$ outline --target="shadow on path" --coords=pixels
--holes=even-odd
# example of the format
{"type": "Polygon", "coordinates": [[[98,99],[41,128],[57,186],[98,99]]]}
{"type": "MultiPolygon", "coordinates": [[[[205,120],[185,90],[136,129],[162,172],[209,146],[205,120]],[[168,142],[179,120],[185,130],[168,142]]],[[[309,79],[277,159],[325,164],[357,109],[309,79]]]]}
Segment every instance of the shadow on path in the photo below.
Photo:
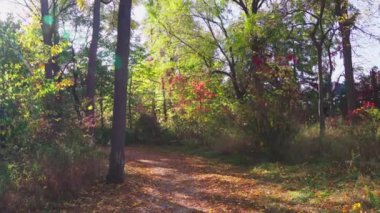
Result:
{"type": "Polygon", "coordinates": [[[175,212],[301,212],[313,212],[317,210],[315,206],[304,206],[293,203],[288,198],[281,185],[277,183],[254,179],[240,168],[225,164],[211,162],[204,158],[174,153],[164,153],[153,148],[152,147],[126,147],[126,182],[121,185],[108,185],[100,183],[89,190],[82,193],[78,199],[70,203],[66,203],[62,209],[69,211],[82,212],[175,212]]]}

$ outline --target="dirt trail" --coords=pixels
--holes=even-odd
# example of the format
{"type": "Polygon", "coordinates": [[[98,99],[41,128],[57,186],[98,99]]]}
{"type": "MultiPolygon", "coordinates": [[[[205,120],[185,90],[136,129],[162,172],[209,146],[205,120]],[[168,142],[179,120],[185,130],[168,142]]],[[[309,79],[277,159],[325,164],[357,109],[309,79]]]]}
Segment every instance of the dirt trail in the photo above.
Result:
{"type": "Polygon", "coordinates": [[[203,158],[175,153],[166,153],[150,147],[127,147],[126,152],[126,182],[122,185],[108,185],[101,183],[82,193],[78,199],[65,205],[65,211],[90,212],[213,212],[282,212],[316,211],[316,207],[302,206],[290,202],[281,188],[281,184],[254,179],[247,173],[243,169],[224,164],[213,162],[203,158]]]}

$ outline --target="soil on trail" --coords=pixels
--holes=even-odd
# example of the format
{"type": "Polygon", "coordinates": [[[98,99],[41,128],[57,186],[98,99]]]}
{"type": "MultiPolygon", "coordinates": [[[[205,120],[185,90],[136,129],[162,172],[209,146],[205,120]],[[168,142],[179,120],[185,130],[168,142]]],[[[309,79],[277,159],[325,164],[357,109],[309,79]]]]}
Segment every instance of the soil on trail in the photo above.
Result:
{"type": "Polygon", "coordinates": [[[126,147],[126,174],[125,183],[121,185],[109,185],[100,183],[89,190],[80,194],[79,198],[72,202],[64,203],[65,207],[59,210],[82,212],[207,212],[294,212],[304,211],[309,212],[318,211],[316,207],[302,205],[290,202],[280,184],[252,178],[248,172],[242,168],[215,162],[199,157],[175,153],[164,152],[151,147],[126,147]]]}

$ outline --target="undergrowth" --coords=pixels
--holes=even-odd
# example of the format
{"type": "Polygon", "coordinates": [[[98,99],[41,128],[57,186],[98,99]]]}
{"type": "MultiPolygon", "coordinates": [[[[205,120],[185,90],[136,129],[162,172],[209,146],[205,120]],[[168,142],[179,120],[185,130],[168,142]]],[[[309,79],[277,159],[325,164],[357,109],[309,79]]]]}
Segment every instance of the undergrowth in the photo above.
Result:
{"type": "Polygon", "coordinates": [[[106,159],[104,153],[89,145],[82,131],[78,130],[72,130],[68,133],[62,134],[53,139],[40,138],[28,141],[27,143],[11,146],[9,141],[7,147],[2,150],[3,161],[0,165],[0,211],[35,211],[43,209],[49,209],[52,203],[60,202],[75,197],[78,192],[87,186],[99,180],[104,174],[106,159]]]}

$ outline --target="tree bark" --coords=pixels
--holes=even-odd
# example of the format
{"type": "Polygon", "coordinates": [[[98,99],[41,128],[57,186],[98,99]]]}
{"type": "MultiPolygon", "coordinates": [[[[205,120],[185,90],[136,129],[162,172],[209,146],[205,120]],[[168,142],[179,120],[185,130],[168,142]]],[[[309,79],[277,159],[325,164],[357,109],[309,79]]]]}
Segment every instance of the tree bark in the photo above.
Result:
{"type": "MultiPolygon", "coordinates": [[[[49,14],[49,4],[48,0],[40,0],[41,12],[41,24],[43,35],[43,41],[45,45],[52,46],[53,28],[53,24],[48,21],[51,17],[49,14]]],[[[45,78],[48,79],[53,79],[53,70],[52,61],[50,58],[49,60],[45,65],[45,78]]]]}
{"type": "Polygon", "coordinates": [[[72,56],[72,62],[74,66],[73,73],[73,84],[71,88],[71,92],[74,100],[74,110],[76,111],[78,120],[80,123],[80,125],[82,125],[81,104],[80,99],[77,93],[78,80],[77,63],[75,50],[73,46],[71,46],[72,56]]]}
{"type": "MultiPolygon", "coordinates": [[[[328,90],[329,98],[328,96],[329,102],[329,112],[327,116],[333,116],[334,114],[334,106],[333,102],[334,96],[333,86],[332,77],[335,67],[334,67],[332,55],[331,48],[331,44],[326,47],[326,48],[328,56],[329,71],[328,80],[328,90]]],[[[328,42],[332,42],[331,40],[328,42]]]]}
{"type": "Polygon", "coordinates": [[[102,131],[105,127],[104,116],[104,101],[103,97],[99,99],[100,116],[101,127],[102,131]]]}
{"type": "Polygon", "coordinates": [[[347,107],[348,113],[352,112],[356,107],[356,93],[355,88],[354,75],[352,59],[352,50],[350,37],[351,35],[351,28],[353,25],[353,19],[349,18],[348,9],[349,4],[347,0],[337,0],[337,13],[339,21],[339,30],[341,34],[344,65],[345,73],[346,94],[347,100],[347,107]]]}
{"type": "Polygon", "coordinates": [[[100,10],[101,0],[94,0],[93,19],[93,25],[92,38],[89,51],[89,55],[88,70],[86,80],[86,115],[89,119],[87,120],[90,122],[89,133],[92,138],[94,137],[95,125],[96,121],[95,116],[95,104],[96,82],[96,78],[97,56],[98,42],[99,38],[100,26],[100,10]]]}
{"type": "Polygon", "coordinates": [[[345,75],[346,89],[347,104],[347,108],[349,112],[353,111],[356,107],[356,93],[355,88],[354,75],[352,59],[352,51],[350,39],[350,34],[351,34],[350,30],[346,29],[344,29],[342,33],[343,56],[344,60],[345,75]]]}
{"type": "Polygon", "coordinates": [[[323,51],[322,44],[318,44],[317,48],[318,66],[318,91],[319,95],[318,104],[319,124],[320,128],[320,135],[322,138],[325,134],[325,122],[324,103],[324,91],[323,72],[323,64],[322,57],[323,51]]]}
{"type": "MultiPolygon", "coordinates": [[[[246,1],[240,0],[233,0],[240,8],[245,14],[247,19],[248,18],[257,14],[262,6],[266,1],[267,0],[252,0],[250,4],[246,1]]],[[[251,63],[252,63],[251,67],[251,71],[253,75],[253,82],[255,90],[255,95],[257,99],[260,99],[262,95],[263,91],[263,83],[257,74],[258,70],[255,65],[254,66],[252,61],[251,63]]],[[[240,83],[237,80],[236,73],[234,77],[233,75],[231,78],[235,91],[237,98],[241,101],[242,101],[246,93],[246,92],[243,85],[241,81],[240,83]],[[238,87],[240,86],[238,85],[242,85],[242,87],[238,87]]],[[[252,40],[250,47],[253,54],[257,54],[261,52],[261,48],[258,46],[259,42],[256,42],[257,38],[255,35],[252,35],[251,41],[252,40]]]]}
{"type": "MultiPolygon", "coordinates": [[[[59,43],[58,28],[57,13],[56,15],[57,5],[54,0],[49,6],[49,0],[40,0],[41,18],[41,24],[43,39],[43,43],[50,48],[59,43]]],[[[44,101],[45,115],[45,119],[50,123],[51,127],[51,136],[55,135],[55,133],[59,131],[60,126],[60,122],[63,118],[62,99],[61,91],[56,94],[47,96],[44,101]]],[[[58,57],[59,56],[55,55],[51,57],[45,63],[45,78],[49,80],[57,80],[58,83],[62,78],[54,79],[55,76],[59,74],[60,68],[57,61],[58,57]]]]}
{"type": "Polygon", "coordinates": [[[316,19],[317,19],[312,32],[311,33],[311,38],[315,47],[317,51],[317,58],[318,80],[318,91],[319,95],[318,102],[318,112],[320,132],[320,140],[321,150],[322,148],[322,140],[325,134],[325,123],[324,102],[324,98],[325,96],[323,86],[324,88],[323,75],[323,46],[326,39],[326,36],[322,22],[324,15],[326,3],[326,0],[321,0],[320,3],[320,9],[318,15],[316,15],[316,19]],[[316,35],[319,34],[319,36],[316,35]]]}
{"type": "Polygon", "coordinates": [[[168,119],[167,108],[166,94],[165,81],[164,77],[162,77],[161,80],[162,91],[163,99],[163,110],[164,118],[164,122],[167,122],[168,119]]]}
{"type": "Polygon", "coordinates": [[[125,162],[124,151],[126,120],[126,109],[128,74],[128,62],[130,50],[131,18],[131,14],[132,0],[120,0],[118,19],[118,28],[117,45],[115,61],[115,78],[114,101],[112,129],[111,149],[109,169],[107,177],[107,183],[122,183],[124,180],[124,166],[125,162]]]}
{"type": "MultiPolygon", "coordinates": [[[[58,45],[59,43],[59,32],[58,27],[59,29],[59,23],[57,20],[57,8],[58,6],[56,1],[53,1],[52,4],[52,15],[53,19],[52,30],[52,45],[58,45]]],[[[53,55],[51,61],[53,72],[53,76],[59,76],[59,79],[58,77],[57,82],[61,82],[61,81],[63,77],[59,72],[60,72],[60,68],[58,64],[58,55],[53,55]]]]}
{"type": "Polygon", "coordinates": [[[133,74],[131,73],[129,81],[129,89],[128,89],[129,91],[128,96],[129,94],[128,101],[128,124],[129,124],[128,126],[131,130],[133,127],[133,123],[132,106],[132,94],[133,78],[132,80],[133,74]]]}

